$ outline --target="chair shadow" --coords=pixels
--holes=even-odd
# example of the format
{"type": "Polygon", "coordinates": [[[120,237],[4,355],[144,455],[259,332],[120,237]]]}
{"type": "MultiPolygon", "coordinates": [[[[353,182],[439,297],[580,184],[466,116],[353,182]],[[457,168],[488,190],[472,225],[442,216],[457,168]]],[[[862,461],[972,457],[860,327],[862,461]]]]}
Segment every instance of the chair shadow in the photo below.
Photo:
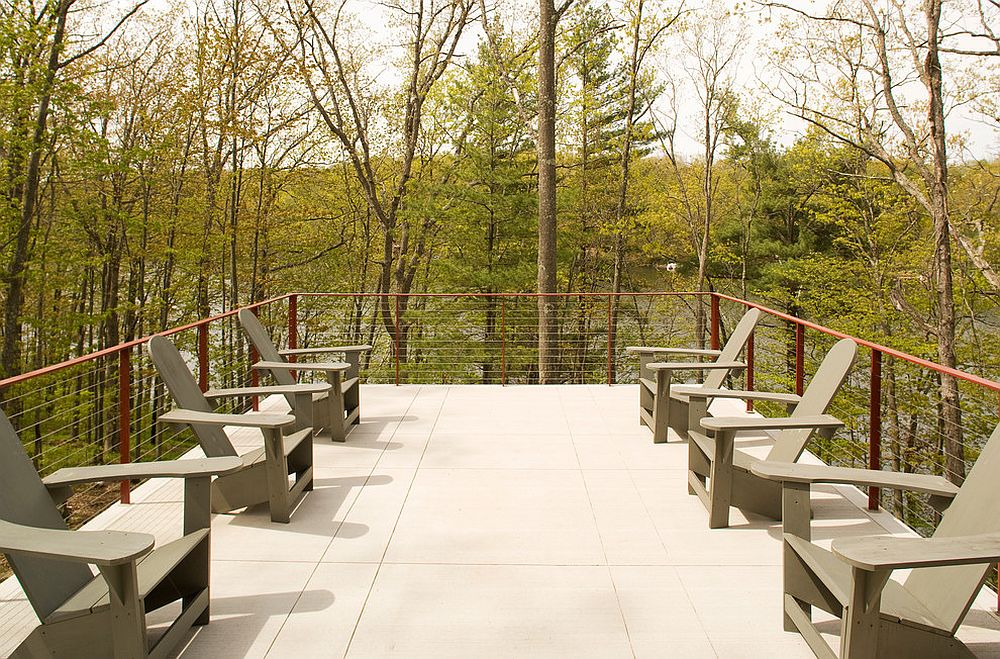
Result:
{"type": "MultiPolygon", "coordinates": [[[[332,591],[321,589],[225,597],[211,597],[211,620],[207,626],[196,627],[189,631],[187,636],[169,656],[176,657],[209,655],[218,656],[219,649],[225,647],[225,656],[248,656],[262,630],[277,616],[287,616],[293,611],[297,614],[328,610],[336,600],[336,596],[332,591]]],[[[150,614],[152,624],[155,619],[157,628],[150,628],[154,633],[169,623],[158,621],[165,615],[169,615],[171,606],[150,614]]]]}
{"type": "Polygon", "coordinates": [[[397,424],[419,420],[419,417],[412,415],[404,415],[401,417],[396,415],[386,416],[374,416],[362,414],[360,423],[352,425],[351,432],[359,431],[366,432],[370,432],[381,431],[390,425],[397,424]]]}
{"type": "Polygon", "coordinates": [[[323,446],[345,446],[360,449],[366,449],[380,451],[394,451],[403,448],[403,444],[399,442],[395,441],[372,438],[367,438],[363,436],[355,436],[348,434],[345,442],[332,442],[326,437],[321,439],[323,446]]]}
{"type": "Polygon", "coordinates": [[[334,477],[314,480],[314,490],[305,494],[292,513],[291,520],[288,524],[276,524],[271,522],[267,504],[261,504],[246,508],[239,512],[231,513],[233,526],[328,537],[356,538],[365,535],[370,529],[367,525],[335,519],[354,488],[389,485],[395,480],[391,476],[381,474],[369,476],[334,477]]]}

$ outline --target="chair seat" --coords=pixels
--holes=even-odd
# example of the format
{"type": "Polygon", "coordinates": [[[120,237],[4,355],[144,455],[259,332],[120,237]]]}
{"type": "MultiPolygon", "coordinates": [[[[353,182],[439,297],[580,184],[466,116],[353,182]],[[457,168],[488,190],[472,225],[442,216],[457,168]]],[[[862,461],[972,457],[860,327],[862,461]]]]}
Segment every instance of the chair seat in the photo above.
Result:
{"type": "MultiPolygon", "coordinates": [[[[287,435],[283,437],[284,453],[287,456],[298,447],[301,442],[309,437],[311,432],[311,428],[306,428],[287,435]]],[[[260,447],[251,450],[239,456],[245,467],[249,467],[266,459],[266,453],[264,448],[260,447]]]]}
{"type": "MultiPolygon", "coordinates": [[[[140,598],[144,598],[165,579],[169,576],[173,569],[209,535],[209,529],[200,529],[156,549],[139,560],[137,564],[138,585],[140,598]]],[[[110,607],[108,585],[99,573],[96,577],[51,614],[44,622],[51,623],[105,610],[110,607]]]]}
{"type": "MultiPolygon", "coordinates": [[[[851,566],[838,558],[831,552],[801,538],[786,534],[785,539],[789,545],[802,559],[842,605],[846,606],[850,598],[851,580],[851,566]]],[[[946,624],[939,619],[900,583],[890,579],[882,591],[881,606],[881,617],[888,620],[905,624],[944,634],[951,634],[946,624]]]]}
{"type": "MultiPolygon", "coordinates": [[[[698,447],[710,460],[714,459],[715,451],[715,439],[689,429],[689,440],[694,442],[698,447]]],[[[733,467],[749,472],[751,464],[761,460],[761,457],[753,456],[738,449],[734,449],[733,458],[733,467]]]]}

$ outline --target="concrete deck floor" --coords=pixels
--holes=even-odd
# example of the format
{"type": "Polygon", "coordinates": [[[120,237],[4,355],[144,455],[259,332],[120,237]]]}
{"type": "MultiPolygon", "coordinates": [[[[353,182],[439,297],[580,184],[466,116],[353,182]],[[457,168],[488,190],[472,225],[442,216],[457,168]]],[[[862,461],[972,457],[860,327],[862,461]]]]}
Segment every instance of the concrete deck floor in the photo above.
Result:
{"type": "MultiPolygon", "coordinates": [[[[710,531],[702,504],[685,490],[686,444],[653,445],[648,431],[637,424],[635,387],[366,386],[363,391],[363,422],[342,445],[316,443],[316,489],[303,500],[289,525],[271,524],[264,508],[213,519],[212,623],[193,633],[181,657],[560,657],[811,657],[799,635],[781,631],[781,525],[733,511],[731,529],[710,531]]],[[[89,525],[148,531],[164,541],[180,534],[180,484],[152,481],[135,490],[133,506],[114,506],[89,525]]],[[[820,543],[838,535],[907,531],[888,514],[866,514],[860,493],[850,488],[817,488],[814,533],[820,543]]],[[[7,654],[36,622],[13,578],[0,586],[0,652],[7,654]]],[[[1000,656],[1000,625],[987,611],[992,593],[984,593],[960,634],[980,656],[1000,656]]],[[[257,441],[249,430],[233,434],[246,447],[257,441]]]]}

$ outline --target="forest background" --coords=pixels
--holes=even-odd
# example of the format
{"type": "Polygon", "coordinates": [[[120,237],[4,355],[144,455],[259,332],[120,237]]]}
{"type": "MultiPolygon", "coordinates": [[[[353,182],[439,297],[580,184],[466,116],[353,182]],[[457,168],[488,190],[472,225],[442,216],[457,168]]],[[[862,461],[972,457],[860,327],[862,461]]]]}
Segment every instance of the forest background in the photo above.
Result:
{"type": "MultiPolygon", "coordinates": [[[[995,0],[835,0],[811,3],[622,1],[346,0],[147,0],[134,4],[93,0],[4,0],[0,9],[0,224],[0,304],[3,308],[0,378],[16,374],[291,291],[398,294],[355,312],[356,339],[410,331],[419,315],[412,293],[604,292],[678,290],[726,292],[985,377],[997,378],[1000,217],[996,130],[1000,125],[1000,4],[995,0]],[[547,138],[545,108],[551,108],[554,140],[547,138]],[[554,78],[538,65],[548,57],[554,78]]],[[[920,385],[937,404],[941,461],[956,480],[964,473],[958,383],[943,376],[920,385]]],[[[559,333],[558,317],[539,305],[538,362],[525,381],[559,381],[558,345],[542,345],[547,331],[559,333]]],[[[708,329],[703,305],[694,314],[694,336],[703,345],[708,329]]],[[[228,339],[242,356],[242,342],[234,332],[228,339]]]]}

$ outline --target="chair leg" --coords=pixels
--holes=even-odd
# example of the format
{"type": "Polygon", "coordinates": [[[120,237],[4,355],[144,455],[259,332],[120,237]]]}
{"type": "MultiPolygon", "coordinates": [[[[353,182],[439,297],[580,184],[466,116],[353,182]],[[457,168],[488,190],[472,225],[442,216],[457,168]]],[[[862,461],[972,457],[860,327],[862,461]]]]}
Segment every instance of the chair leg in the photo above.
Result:
{"type": "Polygon", "coordinates": [[[670,387],[672,376],[671,371],[665,369],[656,371],[656,392],[653,403],[653,443],[665,443],[668,439],[668,428],[670,401],[670,387]]]}
{"type": "Polygon", "coordinates": [[[143,657],[147,654],[145,627],[145,614],[142,601],[139,596],[136,564],[134,561],[122,565],[100,566],[100,570],[109,587],[109,596],[111,612],[111,634],[113,641],[115,659],[143,657]]]}
{"type": "MultiPolygon", "coordinates": [[[[794,535],[808,541],[811,537],[810,513],[811,509],[811,488],[809,483],[784,482],[782,497],[783,532],[794,535]]],[[[799,573],[796,569],[797,556],[787,542],[783,542],[783,593],[793,592],[790,587],[799,573]]],[[[784,631],[797,631],[798,627],[789,615],[786,607],[783,617],[784,631]]],[[[804,603],[798,603],[799,608],[806,617],[810,617],[811,605],[804,603]]]]}
{"type": "MultiPolygon", "coordinates": [[[[353,414],[352,424],[360,424],[360,392],[361,388],[360,383],[360,379],[358,379],[353,387],[348,391],[344,393],[344,410],[353,414]]],[[[346,373],[348,379],[360,378],[360,367],[361,353],[356,351],[347,353],[345,357],[350,366],[346,373]]]]}
{"type": "Polygon", "coordinates": [[[881,592],[890,574],[888,570],[870,571],[852,567],[852,586],[849,603],[844,610],[842,621],[841,646],[840,656],[845,659],[876,659],[878,652],[878,644],[880,621],[880,606],[881,592]]]}
{"type": "Polygon", "coordinates": [[[332,441],[337,442],[345,442],[346,440],[344,405],[344,393],[342,387],[342,381],[340,372],[334,372],[329,374],[329,379],[331,386],[328,398],[328,403],[329,429],[332,441]]]}
{"type": "Polygon", "coordinates": [[[270,428],[264,430],[264,443],[266,455],[265,466],[268,494],[270,517],[273,522],[288,523],[290,519],[290,507],[288,483],[288,473],[286,459],[284,454],[282,432],[280,428],[270,428]]]}
{"type": "Polygon", "coordinates": [[[715,454],[713,458],[709,477],[710,481],[710,493],[709,528],[724,528],[729,526],[729,511],[732,495],[734,433],[730,431],[716,432],[715,445],[715,454]]]}

